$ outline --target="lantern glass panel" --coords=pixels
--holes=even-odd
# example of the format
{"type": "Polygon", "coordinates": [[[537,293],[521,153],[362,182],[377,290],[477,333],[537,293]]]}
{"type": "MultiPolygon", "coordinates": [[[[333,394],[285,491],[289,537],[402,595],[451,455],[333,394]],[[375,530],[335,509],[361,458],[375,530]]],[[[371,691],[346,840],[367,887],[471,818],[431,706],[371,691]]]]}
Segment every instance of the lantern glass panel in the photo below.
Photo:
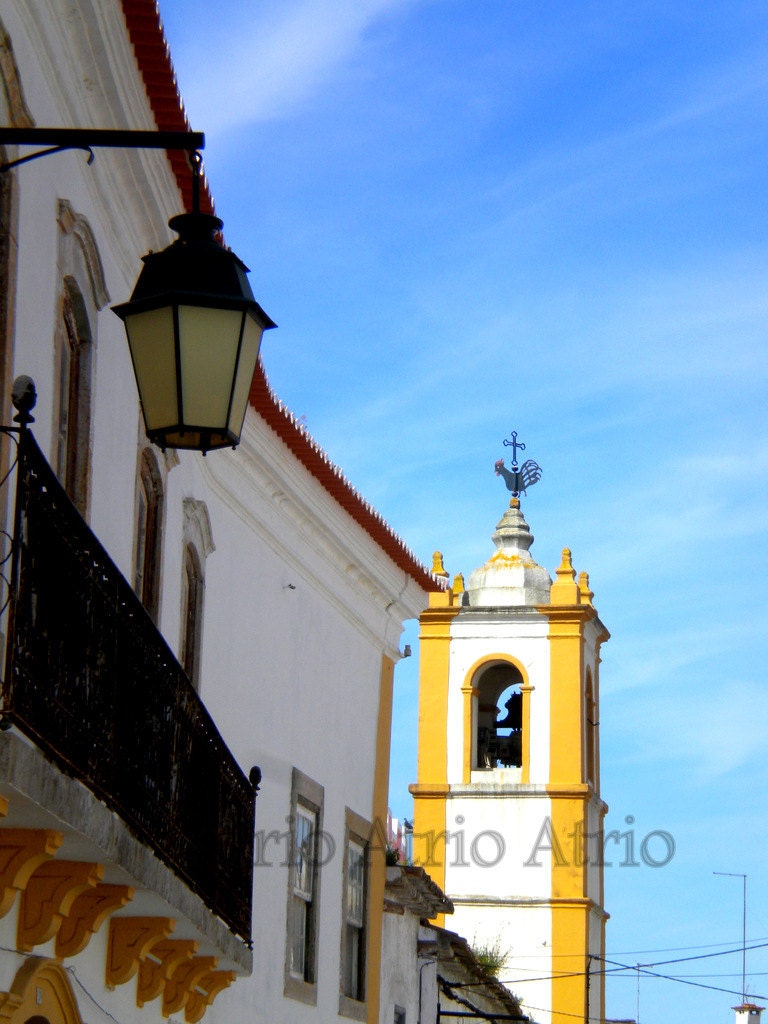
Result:
{"type": "Polygon", "coordinates": [[[224,428],[227,423],[243,315],[242,311],[194,306],[178,306],[183,412],[183,423],[188,426],[224,428]]]}
{"type": "Polygon", "coordinates": [[[263,326],[250,315],[245,315],[241,353],[234,388],[230,419],[228,427],[238,437],[241,432],[254,372],[259,351],[263,330],[263,326]]]}
{"type": "Polygon", "coordinates": [[[171,306],[129,315],[124,319],[147,431],[151,431],[175,423],[178,416],[178,402],[177,398],[173,311],[171,306]]]}

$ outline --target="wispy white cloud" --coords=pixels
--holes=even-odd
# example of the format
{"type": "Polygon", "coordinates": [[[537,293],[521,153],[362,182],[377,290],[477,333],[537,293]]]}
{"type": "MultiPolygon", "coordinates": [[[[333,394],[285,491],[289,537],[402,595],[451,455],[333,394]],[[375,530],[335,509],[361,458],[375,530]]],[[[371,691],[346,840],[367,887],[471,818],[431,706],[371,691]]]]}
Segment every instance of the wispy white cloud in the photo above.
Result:
{"type": "MultiPolygon", "coordinates": [[[[715,629],[708,623],[697,625],[689,623],[675,628],[674,624],[654,630],[650,637],[646,634],[625,638],[621,645],[620,658],[611,655],[612,669],[607,686],[602,687],[607,695],[640,690],[646,695],[658,691],[662,692],[682,686],[695,674],[704,675],[708,682],[699,684],[700,691],[712,696],[711,688],[716,683],[709,667],[701,674],[697,666],[711,666],[726,661],[728,654],[742,642],[745,630],[749,631],[750,625],[742,620],[737,623],[726,623],[715,629]]],[[[760,622],[753,622],[752,627],[757,628],[760,622]]]]}
{"type": "Polygon", "coordinates": [[[647,108],[621,121],[596,125],[581,138],[561,137],[521,153],[525,156],[503,180],[495,180],[488,189],[466,195],[466,203],[488,202],[497,206],[497,215],[484,228],[492,235],[502,223],[513,229],[534,224],[538,231],[562,217],[595,225],[632,209],[655,203],[669,208],[686,197],[706,192],[711,184],[709,174],[713,162],[721,166],[729,155],[753,144],[768,90],[768,68],[765,50],[755,47],[740,54],[738,62],[699,68],[696,75],[667,86],[667,95],[658,97],[653,115],[647,108]]]}
{"type": "Polygon", "coordinates": [[[699,690],[670,686],[646,692],[635,714],[648,724],[648,730],[641,733],[636,729],[625,731],[624,763],[659,763],[659,759],[685,764],[687,771],[694,773],[694,783],[703,784],[726,775],[753,762],[762,761],[765,746],[763,733],[758,724],[768,718],[768,691],[756,682],[741,678],[729,678],[726,684],[699,690]]]}
{"type": "MultiPolygon", "coordinates": [[[[602,581],[620,585],[624,581],[660,590],[696,585],[690,569],[697,568],[697,575],[726,570],[732,546],[737,540],[760,537],[766,533],[765,505],[768,500],[768,436],[752,438],[739,452],[710,454],[681,450],[658,462],[652,467],[653,481],[648,478],[649,469],[626,475],[622,481],[612,477],[608,493],[601,496],[602,526],[599,542],[591,552],[602,581]],[[738,502],[733,500],[734,493],[741,495],[738,502]]],[[[729,582],[744,594],[739,581],[729,574],[729,582]]]]}
{"type": "Polygon", "coordinates": [[[203,39],[183,35],[178,43],[179,56],[199,69],[198,77],[184,81],[185,100],[195,120],[214,126],[213,130],[220,134],[239,126],[285,116],[308,100],[314,92],[338,74],[340,68],[347,65],[361,46],[370,27],[416,1],[414,0],[286,0],[281,2],[257,5],[237,4],[222,9],[217,24],[214,11],[211,35],[203,39]]]}

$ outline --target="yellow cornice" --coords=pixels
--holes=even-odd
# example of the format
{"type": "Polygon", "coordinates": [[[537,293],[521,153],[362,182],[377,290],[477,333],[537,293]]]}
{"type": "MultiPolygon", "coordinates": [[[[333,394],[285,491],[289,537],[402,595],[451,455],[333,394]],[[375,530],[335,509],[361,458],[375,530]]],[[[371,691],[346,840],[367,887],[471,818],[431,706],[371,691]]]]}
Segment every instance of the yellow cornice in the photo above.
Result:
{"type": "Polygon", "coordinates": [[[594,795],[594,791],[591,785],[587,783],[576,783],[569,785],[549,784],[545,785],[545,790],[547,795],[554,798],[589,799],[594,795]]]}
{"type": "Polygon", "coordinates": [[[430,607],[426,609],[421,613],[419,621],[422,631],[426,627],[449,624],[456,616],[460,610],[459,605],[446,605],[444,606],[430,607]]]}
{"type": "Polygon", "coordinates": [[[445,799],[450,791],[450,784],[426,784],[414,783],[409,785],[409,791],[415,798],[422,799],[445,799]]]}
{"type": "Polygon", "coordinates": [[[570,622],[582,624],[592,620],[598,615],[595,609],[592,605],[567,604],[557,605],[538,605],[534,607],[552,622],[570,622]]]}

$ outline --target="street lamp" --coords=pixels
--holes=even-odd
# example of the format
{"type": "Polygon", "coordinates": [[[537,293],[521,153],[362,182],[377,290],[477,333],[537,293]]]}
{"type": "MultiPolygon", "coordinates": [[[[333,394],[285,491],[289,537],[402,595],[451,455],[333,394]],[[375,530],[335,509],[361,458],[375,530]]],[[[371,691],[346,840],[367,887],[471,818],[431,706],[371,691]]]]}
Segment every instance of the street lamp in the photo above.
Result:
{"type": "Polygon", "coordinates": [[[163,251],[143,256],[144,265],[129,301],[111,308],[124,321],[148,437],[161,448],[183,448],[204,451],[238,444],[263,332],[276,326],[254,299],[247,277],[247,268],[232,251],[223,247],[215,237],[223,225],[217,217],[199,212],[199,154],[193,154],[193,212],[173,217],[168,224],[180,237],[163,251]]]}
{"type": "Polygon", "coordinates": [[[180,236],[164,250],[143,256],[144,265],[129,301],[112,307],[125,325],[147,436],[162,449],[177,448],[203,451],[238,445],[263,332],[276,326],[254,299],[244,263],[217,239],[223,223],[217,217],[200,212],[199,200],[202,136],[198,133],[164,133],[58,129],[0,129],[0,143],[51,145],[51,149],[0,167],[0,172],[40,155],[65,149],[107,146],[126,148],[176,148],[192,150],[193,212],[174,216],[168,224],[180,236]]]}

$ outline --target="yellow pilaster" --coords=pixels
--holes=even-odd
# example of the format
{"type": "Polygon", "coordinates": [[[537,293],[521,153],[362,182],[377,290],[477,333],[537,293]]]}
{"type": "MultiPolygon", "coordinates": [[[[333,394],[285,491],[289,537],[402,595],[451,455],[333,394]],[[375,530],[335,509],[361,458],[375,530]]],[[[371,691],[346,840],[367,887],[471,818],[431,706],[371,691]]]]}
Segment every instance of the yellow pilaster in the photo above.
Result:
{"type": "MultiPolygon", "coordinates": [[[[577,584],[569,550],[564,548],[561,563],[551,590],[551,605],[539,607],[549,620],[550,668],[550,776],[548,790],[551,800],[552,854],[552,955],[556,970],[552,985],[552,1024],[572,1024],[575,1017],[586,1021],[588,1014],[589,987],[585,981],[590,951],[590,918],[595,909],[603,913],[593,899],[601,899],[601,893],[589,892],[589,856],[595,852],[595,841],[589,838],[589,803],[593,793],[586,774],[586,711],[584,645],[585,624],[596,616],[585,573],[577,584]]],[[[602,1000],[603,985],[599,983],[602,1000]]]]}
{"type": "Polygon", "coordinates": [[[450,662],[450,625],[460,609],[452,590],[430,593],[429,607],[420,616],[420,667],[417,783],[409,788],[414,797],[414,860],[425,867],[438,885],[443,887],[445,883],[445,846],[444,835],[446,824],[447,764],[448,685],[450,662]]]}
{"type": "Polygon", "coordinates": [[[575,787],[573,791],[551,787],[552,857],[552,953],[554,965],[552,991],[552,1024],[572,1024],[574,1016],[584,1018],[587,997],[584,977],[589,951],[589,922],[593,903],[588,894],[588,858],[591,846],[585,835],[590,788],[584,785],[575,787]]]}
{"type": "Polygon", "coordinates": [[[467,785],[471,780],[472,759],[473,719],[473,706],[479,691],[468,682],[462,686],[463,706],[463,750],[462,773],[462,782],[467,785]]]}
{"type": "Polygon", "coordinates": [[[587,1009],[588,991],[585,981],[585,973],[587,968],[590,901],[585,899],[563,900],[554,899],[552,911],[552,950],[553,956],[552,1009],[551,1024],[573,1024],[574,1020],[586,1021],[588,1017],[587,1009]]]}
{"type": "MultiPolygon", "coordinates": [[[[367,1024],[378,1024],[381,964],[383,913],[386,873],[385,850],[380,848],[382,844],[373,841],[371,851],[370,877],[369,930],[366,971],[367,1024]]],[[[388,806],[388,791],[393,695],[394,661],[383,655],[381,670],[379,711],[377,728],[374,788],[372,805],[373,809],[374,836],[385,836],[388,806]]]]}
{"type": "Polygon", "coordinates": [[[532,686],[523,684],[520,688],[522,699],[522,758],[521,781],[524,785],[530,783],[530,696],[535,688],[532,686]]]}
{"type": "Polygon", "coordinates": [[[570,551],[566,548],[554,583],[551,588],[551,605],[539,607],[549,618],[551,696],[550,701],[550,782],[554,784],[563,783],[578,783],[584,781],[584,735],[583,662],[584,623],[596,615],[592,605],[580,605],[582,595],[573,570],[570,551]]]}

